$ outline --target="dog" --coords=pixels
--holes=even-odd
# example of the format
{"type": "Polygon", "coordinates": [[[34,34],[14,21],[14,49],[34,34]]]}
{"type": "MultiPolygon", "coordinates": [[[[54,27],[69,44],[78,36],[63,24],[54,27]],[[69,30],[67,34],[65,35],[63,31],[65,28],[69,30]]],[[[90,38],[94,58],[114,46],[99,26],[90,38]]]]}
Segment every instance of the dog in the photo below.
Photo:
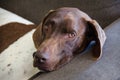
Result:
{"type": "Polygon", "coordinates": [[[49,12],[45,17],[38,27],[37,26],[36,30],[33,35],[33,39],[35,46],[37,50],[33,55],[34,60],[33,62],[33,66],[36,67],[41,70],[46,71],[53,71],[60,68],[71,60],[77,52],[79,53],[85,50],[90,43],[91,41],[95,41],[95,45],[93,47],[93,58],[97,60],[102,56],[102,49],[106,39],[106,36],[103,30],[100,26],[97,21],[92,19],[85,13],[77,8],[65,7],[61,8],[57,8],[59,9],[49,11],[49,12]]]}

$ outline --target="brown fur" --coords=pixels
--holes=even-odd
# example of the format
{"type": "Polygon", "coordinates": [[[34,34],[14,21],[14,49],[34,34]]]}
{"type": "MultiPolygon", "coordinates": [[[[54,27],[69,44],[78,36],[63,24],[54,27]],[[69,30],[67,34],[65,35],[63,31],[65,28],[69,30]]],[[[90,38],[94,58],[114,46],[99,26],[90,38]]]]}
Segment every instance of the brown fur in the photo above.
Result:
{"type": "Polygon", "coordinates": [[[99,59],[101,56],[102,52],[102,48],[104,43],[106,39],[105,33],[104,32],[97,22],[89,17],[88,15],[76,8],[58,8],[60,9],[53,10],[48,13],[45,17],[42,22],[37,28],[33,35],[33,39],[37,50],[34,54],[33,56],[34,58],[34,66],[46,71],[51,71],[55,70],[59,68],[63,65],[69,62],[73,57],[76,51],[80,52],[84,50],[88,46],[91,41],[96,41],[96,43],[93,50],[93,57],[97,59],[99,59]]]}
{"type": "Polygon", "coordinates": [[[34,25],[27,25],[20,23],[16,22],[13,22],[0,26],[0,53],[5,49],[11,44],[22,36],[26,33],[34,28],[36,28],[36,26],[34,25]]]}

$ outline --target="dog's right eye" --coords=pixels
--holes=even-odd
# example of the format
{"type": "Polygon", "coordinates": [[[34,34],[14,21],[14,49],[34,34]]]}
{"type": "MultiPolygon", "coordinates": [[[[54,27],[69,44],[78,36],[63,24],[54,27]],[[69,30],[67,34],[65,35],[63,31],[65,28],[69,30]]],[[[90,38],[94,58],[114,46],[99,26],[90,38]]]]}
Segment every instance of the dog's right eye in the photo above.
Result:
{"type": "Polygon", "coordinates": [[[45,32],[48,32],[49,29],[48,26],[45,25],[43,29],[45,32]]]}
{"type": "Polygon", "coordinates": [[[55,22],[51,20],[47,21],[44,25],[43,29],[46,33],[47,32],[54,26],[55,22]]]}

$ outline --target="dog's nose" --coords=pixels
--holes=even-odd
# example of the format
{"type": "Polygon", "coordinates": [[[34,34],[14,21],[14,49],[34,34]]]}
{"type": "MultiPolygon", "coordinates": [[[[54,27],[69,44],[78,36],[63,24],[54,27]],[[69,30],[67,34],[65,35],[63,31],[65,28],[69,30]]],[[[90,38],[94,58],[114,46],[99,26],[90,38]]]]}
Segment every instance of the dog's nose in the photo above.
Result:
{"type": "Polygon", "coordinates": [[[38,52],[40,53],[35,52],[34,54],[33,52],[33,57],[35,58],[37,62],[42,63],[46,63],[49,58],[48,54],[46,53],[42,53],[38,52]]]}
{"type": "Polygon", "coordinates": [[[43,56],[42,55],[39,59],[40,64],[41,63],[45,63],[47,60],[48,59],[43,56]]]}
{"type": "Polygon", "coordinates": [[[33,53],[33,59],[35,56],[36,52],[33,53]]]}

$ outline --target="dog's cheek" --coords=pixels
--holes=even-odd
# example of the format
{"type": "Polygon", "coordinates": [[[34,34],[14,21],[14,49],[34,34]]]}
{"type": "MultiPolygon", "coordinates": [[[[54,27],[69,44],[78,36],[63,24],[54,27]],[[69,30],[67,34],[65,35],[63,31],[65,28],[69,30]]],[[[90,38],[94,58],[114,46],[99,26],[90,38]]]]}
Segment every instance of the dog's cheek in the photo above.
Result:
{"type": "Polygon", "coordinates": [[[70,60],[74,57],[72,56],[66,56],[62,58],[56,66],[56,69],[58,69],[65,65],[66,64],[70,61],[72,61],[70,60]]]}

